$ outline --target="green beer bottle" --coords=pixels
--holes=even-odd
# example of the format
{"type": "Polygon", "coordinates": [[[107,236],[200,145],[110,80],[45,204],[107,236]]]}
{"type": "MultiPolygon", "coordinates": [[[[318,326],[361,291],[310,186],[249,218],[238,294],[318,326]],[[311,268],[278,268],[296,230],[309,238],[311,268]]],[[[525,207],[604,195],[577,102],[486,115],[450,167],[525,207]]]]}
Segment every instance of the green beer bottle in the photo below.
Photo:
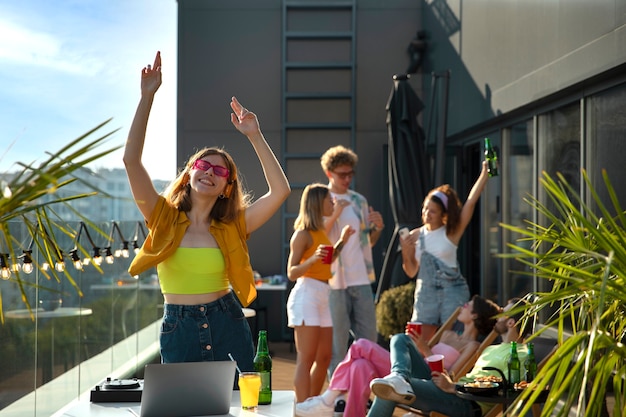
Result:
{"type": "Polygon", "coordinates": [[[534,352],[534,345],[531,343],[527,343],[527,358],[524,363],[525,371],[525,381],[530,382],[535,378],[537,371],[537,366],[535,357],[534,352]]]}
{"type": "Polygon", "coordinates": [[[519,383],[521,379],[521,366],[517,351],[517,343],[514,341],[511,342],[510,354],[507,365],[508,369],[508,383],[510,388],[512,389],[516,383],[519,383]]]}
{"type": "Polygon", "coordinates": [[[494,176],[498,176],[497,155],[491,144],[489,138],[484,138],[484,149],[485,159],[488,164],[488,172],[490,177],[494,176]]]}
{"type": "Polygon", "coordinates": [[[267,334],[266,330],[260,330],[259,332],[257,348],[256,354],[253,360],[253,363],[255,371],[259,372],[261,376],[261,384],[258,403],[261,405],[271,404],[272,398],[272,385],[271,380],[272,360],[269,354],[267,339],[267,334]]]}

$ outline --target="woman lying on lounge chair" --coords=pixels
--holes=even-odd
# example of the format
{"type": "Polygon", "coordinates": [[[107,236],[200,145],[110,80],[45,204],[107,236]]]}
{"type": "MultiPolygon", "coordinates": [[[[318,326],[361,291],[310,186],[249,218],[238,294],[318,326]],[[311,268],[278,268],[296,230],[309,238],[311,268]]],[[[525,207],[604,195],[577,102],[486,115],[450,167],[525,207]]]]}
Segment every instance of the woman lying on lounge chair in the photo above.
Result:
{"type": "Polygon", "coordinates": [[[496,304],[477,295],[464,305],[457,319],[464,326],[461,335],[451,330],[444,331],[438,343],[431,348],[428,343],[415,333],[406,330],[404,334],[393,335],[390,343],[391,353],[375,343],[365,339],[359,339],[352,344],[346,356],[333,373],[328,389],[322,395],[309,398],[296,406],[296,416],[301,417],[315,416],[324,417],[333,415],[335,400],[341,395],[347,393],[345,416],[365,416],[367,401],[370,395],[370,382],[376,378],[382,378],[390,372],[394,355],[409,354],[413,364],[424,363],[424,358],[437,353],[444,355],[444,368],[450,373],[458,372],[474,354],[480,344],[477,340],[491,332],[496,322],[494,317],[502,310],[496,304]]]}

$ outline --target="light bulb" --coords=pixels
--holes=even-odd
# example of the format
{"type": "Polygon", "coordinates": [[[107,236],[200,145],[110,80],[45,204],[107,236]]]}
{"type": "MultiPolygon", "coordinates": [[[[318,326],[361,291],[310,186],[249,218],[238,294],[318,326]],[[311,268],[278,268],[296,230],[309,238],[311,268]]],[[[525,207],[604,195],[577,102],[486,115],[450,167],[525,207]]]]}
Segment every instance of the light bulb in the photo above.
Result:
{"type": "Polygon", "coordinates": [[[55,267],[56,271],[61,272],[63,272],[65,269],[65,264],[63,260],[59,260],[55,263],[55,267]]]}
{"type": "Polygon", "coordinates": [[[11,274],[11,270],[7,267],[4,267],[0,269],[0,276],[3,280],[7,280],[10,278],[11,274]]]}
{"type": "Polygon", "coordinates": [[[122,257],[127,258],[129,257],[129,243],[128,241],[124,241],[120,250],[119,249],[120,255],[115,254],[119,257],[121,255],[122,257]]]}
{"type": "Polygon", "coordinates": [[[27,274],[31,274],[33,271],[33,266],[32,262],[26,263],[25,261],[22,266],[22,271],[27,274]]]}
{"type": "Polygon", "coordinates": [[[114,257],[111,251],[111,249],[112,248],[109,247],[105,248],[105,260],[107,264],[113,264],[114,262],[114,257]]]}
{"type": "Polygon", "coordinates": [[[31,256],[32,252],[32,251],[28,250],[24,250],[22,257],[22,269],[24,273],[29,274],[33,272],[33,265],[31,256]]]}

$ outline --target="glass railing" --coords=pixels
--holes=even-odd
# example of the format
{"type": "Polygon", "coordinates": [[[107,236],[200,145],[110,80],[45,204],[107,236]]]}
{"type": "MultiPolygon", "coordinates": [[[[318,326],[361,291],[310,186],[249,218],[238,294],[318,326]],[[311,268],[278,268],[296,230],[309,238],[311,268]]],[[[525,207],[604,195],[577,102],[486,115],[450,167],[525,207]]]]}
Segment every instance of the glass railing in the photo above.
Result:
{"type": "MultiPolygon", "coordinates": [[[[79,394],[88,390],[97,382],[116,372],[132,373],[132,365],[143,368],[143,364],[132,359],[145,354],[147,346],[158,344],[158,330],[155,326],[162,315],[162,298],[154,269],[132,278],[127,271],[134,256],[132,241],[138,227],[137,222],[119,223],[119,234],[115,230],[113,243],[106,239],[113,222],[97,224],[105,236],[91,230],[89,239],[83,235],[78,239],[90,254],[80,253],[81,262],[77,270],[69,256],[76,239],[55,236],[64,255],[66,274],[58,274],[58,279],[47,271],[41,271],[42,257],[35,244],[32,252],[35,268],[28,274],[16,263],[23,262],[23,258],[9,262],[12,273],[10,279],[0,281],[4,324],[0,324],[0,416],[12,415],[16,403],[20,402],[20,412],[32,405],[27,415],[47,416],[79,394]],[[92,264],[97,261],[92,250],[92,243],[101,249],[102,261],[100,271],[92,264]],[[128,236],[131,251],[125,258],[120,250],[115,257],[115,251],[123,248],[122,236],[128,236]],[[105,248],[111,246],[113,256],[107,260],[105,248]],[[21,281],[19,285],[15,278],[18,268],[21,281]],[[63,386],[49,389],[62,380],[63,386]],[[86,369],[86,363],[93,365],[86,369]]],[[[18,241],[27,234],[16,225],[12,225],[12,232],[18,241]]],[[[138,245],[144,241],[140,233],[138,245]]],[[[80,230],[80,224],[76,224],[74,230],[80,230]]]]}

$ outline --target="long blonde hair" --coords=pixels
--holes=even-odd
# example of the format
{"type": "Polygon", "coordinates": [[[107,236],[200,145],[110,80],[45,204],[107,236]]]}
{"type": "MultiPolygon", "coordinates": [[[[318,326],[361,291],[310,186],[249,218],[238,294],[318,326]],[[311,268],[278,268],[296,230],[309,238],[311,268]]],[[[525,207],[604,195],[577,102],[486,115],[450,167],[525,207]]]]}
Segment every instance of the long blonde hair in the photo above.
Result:
{"type": "Polygon", "coordinates": [[[163,193],[166,200],[171,206],[175,207],[180,211],[189,212],[192,206],[190,194],[191,187],[189,183],[190,177],[189,173],[192,169],[194,163],[197,159],[201,159],[209,155],[218,155],[222,157],[229,171],[229,176],[227,179],[227,185],[213,207],[210,214],[210,218],[223,222],[230,222],[235,220],[240,212],[249,206],[250,202],[250,195],[245,193],[238,178],[237,168],[233,159],[225,150],[215,147],[208,147],[198,151],[188,159],[184,167],[179,173],[175,179],[171,182],[163,193]]]}
{"type": "Polygon", "coordinates": [[[324,229],[323,212],[323,208],[324,200],[330,192],[326,185],[319,183],[315,183],[306,186],[302,193],[298,217],[296,219],[294,223],[294,230],[320,230],[324,229]]]}

